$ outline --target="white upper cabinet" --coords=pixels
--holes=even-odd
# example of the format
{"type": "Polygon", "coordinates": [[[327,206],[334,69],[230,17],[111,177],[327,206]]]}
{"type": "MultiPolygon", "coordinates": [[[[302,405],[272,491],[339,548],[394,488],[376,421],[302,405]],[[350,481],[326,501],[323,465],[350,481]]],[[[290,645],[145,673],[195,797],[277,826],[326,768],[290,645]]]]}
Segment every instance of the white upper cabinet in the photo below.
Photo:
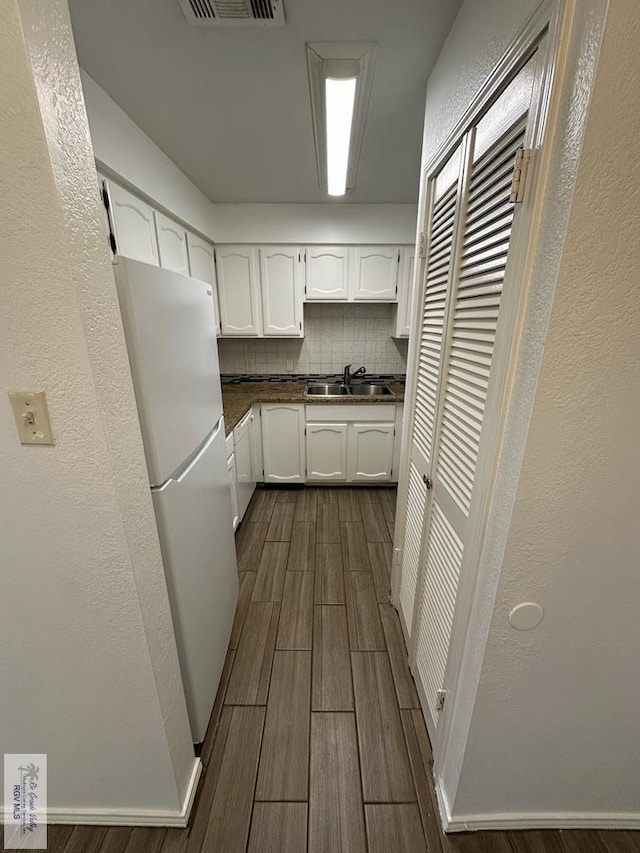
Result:
{"type": "Polygon", "coordinates": [[[186,276],[190,275],[186,232],[184,228],[169,218],[156,211],[154,213],[158,243],[160,266],[169,270],[186,276]]]}
{"type": "Polygon", "coordinates": [[[350,278],[351,282],[351,297],[357,301],[395,301],[398,278],[399,252],[398,247],[372,246],[359,246],[352,249],[351,262],[352,266],[350,278]]]}
{"type": "Polygon", "coordinates": [[[153,209],[144,202],[112,182],[106,182],[109,196],[112,224],[114,228],[117,247],[117,254],[147,263],[159,266],[159,255],[153,209]]]}
{"type": "Polygon", "coordinates": [[[258,249],[254,247],[238,246],[216,247],[216,262],[222,336],[239,337],[257,337],[262,335],[262,325],[260,295],[258,249]]]}
{"type": "Polygon", "coordinates": [[[217,337],[221,334],[217,293],[214,250],[212,245],[194,234],[187,232],[187,241],[191,276],[212,285],[213,291],[216,320],[216,331],[217,337]]]}
{"type": "Polygon", "coordinates": [[[410,333],[410,326],[412,293],[415,264],[415,246],[400,248],[400,262],[398,274],[398,287],[396,323],[394,337],[401,338],[408,338],[410,333]]]}
{"type": "Polygon", "coordinates": [[[303,337],[303,256],[301,250],[294,247],[278,246],[260,247],[260,259],[263,331],[264,336],[303,337]]]}
{"type": "Polygon", "coordinates": [[[306,258],[306,300],[345,301],[349,298],[349,249],[345,246],[318,246],[306,248],[306,258]]]}

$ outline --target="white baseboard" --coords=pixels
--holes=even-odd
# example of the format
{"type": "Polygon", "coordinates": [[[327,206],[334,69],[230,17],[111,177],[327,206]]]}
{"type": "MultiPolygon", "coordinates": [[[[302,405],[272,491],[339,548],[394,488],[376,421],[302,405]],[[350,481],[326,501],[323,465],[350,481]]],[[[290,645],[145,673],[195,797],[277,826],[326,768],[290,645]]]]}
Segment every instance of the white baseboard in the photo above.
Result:
{"type": "Polygon", "coordinates": [[[124,811],[108,809],[79,809],[75,810],[57,809],[48,809],[47,816],[47,824],[113,825],[118,826],[146,826],[169,827],[186,827],[188,822],[202,771],[202,761],[195,757],[192,772],[182,807],[179,812],[158,810],[138,810],[124,811]]]}
{"type": "Polygon", "coordinates": [[[444,831],[449,833],[480,830],[572,829],[600,829],[621,830],[625,829],[640,830],[640,813],[587,812],[517,813],[472,814],[452,817],[450,808],[446,794],[438,780],[435,788],[444,831]]]}

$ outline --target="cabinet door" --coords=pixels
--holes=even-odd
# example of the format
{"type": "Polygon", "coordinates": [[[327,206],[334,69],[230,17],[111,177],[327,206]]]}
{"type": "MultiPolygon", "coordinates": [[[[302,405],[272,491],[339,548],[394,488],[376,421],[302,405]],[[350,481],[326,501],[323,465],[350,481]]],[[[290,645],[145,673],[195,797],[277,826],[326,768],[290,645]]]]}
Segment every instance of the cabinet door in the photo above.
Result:
{"type": "Polygon", "coordinates": [[[300,404],[262,404],[263,461],[265,482],[305,482],[304,414],[304,406],[300,404]]]}
{"type": "Polygon", "coordinates": [[[352,248],[352,270],[350,278],[351,290],[351,298],[357,301],[395,301],[397,294],[397,289],[399,257],[399,251],[396,247],[366,246],[352,248]]]}
{"type": "Polygon", "coordinates": [[[234,431],[234,449],[236,476],[238,495],[238,507],[239,521],[242,521],[256,485],[253,475],[251,436],[251,423],[253,416],[252,412],[249,412],[234,431]]]}
{"type": "Polygon", "coordinates": [[[109,195],[113,226],[115,231],[117,254],[147,263],[159,266],[159,256],[153,210],[150,206],[116,184],[110,182],[106,182],[109,195]]]}
{"type": "Polygon", "coordinates": [[[216,320],[216,332],[218,337],[221,333],[219,315],[219,309],[217,293],[217,286],[215,269],[214,250],[211,244],[187,231],[187,241],[191,276],[212,285],[214,298],[214,305],[216,320]]]}
{"type": "Polygon", "coordinates": [[[349,481],[391,481],[393,458],[394,436],[394,423],[379,423],[361,424],[355,423],[350,426],[348,449],[348,474],[349,481]]]}
{"type": "Polygon", "coordinates": [[[306,259],[306,291],[305,296],[306,300],[346,301],[349,296],[348,280],[349,276],[349,251],[347,247],[341,246],[317,246],[307,248],[305,253],[306,259]]]}
{"type": "Polygon", "coordinates": [[[231,495],[231,502],[233,525],[233,530],[235,531],[239,523],[239,515],[238,490],[235,463],[235,457],[233,453],[227,460],[228,476],[231,495]]]}
{"type": "Polygon", "coordinates": [[[307,481],[321,481],[332,480],[345,481],[347,477],[347,423],[327,423],[311,424],[307,423],[306,428],[306,455],[307,481]]]}
{"type": "Polygon", "coordinates": [[[401,338],[408,338],[410,333],[410,326],[411,308],[415,262],[415,247],[403,247],[400,251],[400,263],[398,273],[398,286],[396,324],[394,337],[401,338]]]}
{"type": "Polygon", "coordinates": [[[257,248],[238,246],[219,247],[215,250],[222,336],[239,337],[257,337],[261,335],[258,252],[257,248]]]}
{"type": "Polygon", "coordinates": [[[187,238],[185,229],[158,211],[154,212],[158,242],[160,266],[164,268],[186,276],[190,276],[189,262],[187,246],[187,238]]]}
{"type": "Polygon", "coordinates": [[[298,248],[273,246],[260,249],[261,290],[262,296],[263,331],[265,336],[296,337],[303,337],[303,262],[302,253],[298,248]]]}

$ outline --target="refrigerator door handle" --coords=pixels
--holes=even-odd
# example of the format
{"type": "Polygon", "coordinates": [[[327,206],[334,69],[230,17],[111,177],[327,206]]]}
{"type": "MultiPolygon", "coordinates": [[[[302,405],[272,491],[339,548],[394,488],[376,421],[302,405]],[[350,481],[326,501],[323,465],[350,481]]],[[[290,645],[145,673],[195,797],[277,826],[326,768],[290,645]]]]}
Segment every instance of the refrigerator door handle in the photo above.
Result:
{"type": "Polygon", "coordinates": [[[211,432],[193,454],[175,471],[169,476],[165,482],[158,486],[152,486],[151,490],[155,492],[161,492],[171,482],[181,483],[198,462],[218,436],[224,424],[224,418],[221,417],[214,428],[211,432]]]}

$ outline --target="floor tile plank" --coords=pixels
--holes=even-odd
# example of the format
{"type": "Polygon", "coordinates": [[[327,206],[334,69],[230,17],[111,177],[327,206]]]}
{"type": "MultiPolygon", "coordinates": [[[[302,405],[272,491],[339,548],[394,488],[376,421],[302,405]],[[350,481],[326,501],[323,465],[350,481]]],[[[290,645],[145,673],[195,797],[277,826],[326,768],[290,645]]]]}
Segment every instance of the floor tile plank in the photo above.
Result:
{"type": "Polygon", "coordinates": [[[343,713],[312,713],[311,718],[311,759],[309,817],[309,853],[366,853],[366,845],[358,762],[358,751],[354,715],[343,713]]]}
{"type": "Polygon", "coordinates": [[[298,521],[311,522],[315,523],[317,518],[317,511],[318,497],[317,490],[310,488],[306,488],[298,493],[295,506],[294,521],[298,521]]]}
{"type": "Polygon", "coordinates": [[[305,853],[307,845],[307,804],[295,802],[256,802],[254,807],[249,844],[248,853],[305,853]]]}
{"type": "MultiPolygon", "coordinates": [[[[213,746],[211,756],[198,790],[190,823],[186,848],[186,853],[200,853],[207,829],[212,805],[218,782],[221,767],[233,716],[233,708],[224,705],[213,746]]],[[[173,842],[173,846],[180,850],[179,843],[183,835],[179,838],[170,838],[169,841],[173,842]]],[[[177,834],[170,830],[170,836],[177,834]]]]}
{"type": "Polygon", "coordinates": [[[357,490],[346,488],[342,488],[338,494],[338,498],[339,518],[341,522],[360,522],[362,518],[360,507],[360,502],[357,490]]]}
{"type": "Polygon", "coordinates": [[[380,503],[380,497],[382,490],[373,486],[369,486],[367,487],[362,487],[358,489],[358,493],[361,505],[361,507],[366,503],[380,503]]]}
{"type": "MultiPolygon", "coordinates": [[[[73,829],[72,833],[64,849],[65,853],[98,853],[107,833],[107,828],[98,826],[76,825],[73,829]]],[[[129,833],[126,840],[126,843],[122,850],[129,849],[129,842],[131,834],[131,828],[129,828],[129,833]]],[[[157,850],[158,846],[152,842],[151,851],[157,850]]],[[[164,833],[162,833],[161,842],[164,833]]]]}
{"type": "MultiPolygon", "coordinates": [[[[99,853],[122,853],[127,847],[131,833],[131,827],[120,826],[109,827],[103,838],[102,844],[99,849],[99,853]]],[[[163,843],[162,850],[164,850],[166,845],[166,834],[163,843]]],[[[47,851],[51,851],[51,848],[48,844],[47,851]]]]}
{"type": "Polygon", "coordinates": [[[250,522],[264,522],[269,523],[277,500],[277,491],[266,487],[260,487],[255,490],[249,506],[243,523],[250,522]]]}
{"type": "Polygon", "coordinates": [[[403,709],[421,708],[415,685],[409,669],[407,652],[398,615],[391,604],[384,604],[379,606],[380,613],[399,707],[403,709]]]}
{"type": "Polygon", "coordinates": [[[238,570],[240,573],[246,571],[256,571],[258,567],[264,543],[269,526],[269,522],[251,522],[245,520],[240,526],[236,535],[236,547],[238,570]]]}
{"type": "Polygon", "coordinates": [[[313,611],[314,577],[313,572],[286,571],[278,634],[276,642],[276,649],[291,650],[311,650],[313,635],[313,611]]]}
{"type": "Polygon", "coordinates": [[[338,504],[338,496],[341,491],[341,488],[337,488],[324,486],[317,488],[318,501],[318,505],[329,503],[338,504]]]}
{"type": "Polygon", "coordinates": [[[249,707],[234,707],[208,824],[203,844],[203,849],[224,851],[228,853],[244,853],[247,844],[253,803],[253,798],[265,713],[265,708],[249,707]]]}
{"type": "Polygon", "coordinates": [[[225,705],[266,705],[279,615],[279,605],[272,602],[251,602],[248,607],[245,627],[242,633],[236,654],[225,698],[225,705]]]}
{"type": "Polygon", "coordinates": [[[312,711],[352,711],[354,707],[346,611],[345,606],[318,606],[314,607],[312,711]]]}
{"type": "Polygon", "coordinates": [[[508,836],[514,853],[564,853],[560,840],[559,832],[552,830],[532,830],[530,831],[509,831],[508,836]]]}
{"type": "Polygon", "coordinates": [[[236,649],[238,645],[246,617],[247,609],[249,605],[255,584],[257,572],[253,571],[251,572],[244,572],[240,574],[239,594],[229,644],[229,649],[236,649]]]}
{"type": "Polygon", "coordinates": [[[345,571],[370,571],[371,567],[367,545],[364,534],[364,525],[360,522],[341,522],[341,538],[343,546],[343,553],[344,567],[345,571]]]}
{"type": "Polygon", "coordinates": [[[273,801],[306,801],[308,793],[310,701],[311,679],[311,651],[275,651],[267,708],[255,799],[273,801]]]}
{"type": "Polygon", "coordinates": [[[287,571],[313,571],[315,567],[315,522],[304,522],[294,521],[292,530],[287,567],[287,571]]]}
{"type": "Polygon", "coordinates": [[[600,841],[604,843],[607,853],[638,853],[640,850],[640,831],[624,831],[598,830],[596,833],[600,841]]]}
{"type": "Polygon", "coordinates": [[[392,542],[384,542],[382,543],[368,543],[367,547],[369,555],[369,559],[373,576],[377,599],[379,603],[388,603],[390,596],[390,571],[392,555],[392,542]]]}
{"type": "MultiPolygon", "coordinates": [[[[252,602],[261,601],[281,601],[288,556],[289,542],[273,542],[267,541],[264,546],[251,598],[252,602]]],[[[293,505],[287,504],[280,504],[284,507],[293,505]]]]}
{"type": "Polygon", "coordinates": [[[432,755],[422,711],[417,710],[401,710],[401,719],[422,822],[423,827],[429,851],[440,851],[442,832],[431,772],[432,755]]]}
{"type": "Polygon", "coordinates": [[[317,512],[316,541],[320,543],[340,543],[340,527],[338,505],[337,503],[322,503],[318,505],[317,512]]]}
{"type": "Polygon", "coordinates": [[[412,802],[416,799],[400,716],[395,694],[388,656],[382,652],[351,652],[360,751],[363,793],[365,802],[412,802]]]}
{"type": "MultiPolygon", "coordinates": [[[[442,853],[514,853],[507,832],[481,831],[441,834],[442,853]]],[[[585,848],[584,853],[589,853],[585,848]]]]}
{"type": "Polygon", "coordinates": [[[293,486],[295,487],[285,488],[278,490],[276,502],[280,502],[291,503],[295,504],[297,500],[298,495],[302,489],[299,487],[293,486]]]}
{"type": "Polygon", "coordinates": [[[345,572],[344,578],[350,646],[351,650],[372,651],[386,651],[386,645],[372,576],[371,572],[345,572]]]}
{"type": "Polygon", "coordinates": [[[276,502],[271,518],[266,537],[266,542],[289,542],[291,538],[292,527],[295,509],[295,504],[288,502],[276,502]]]}
{"type": "Polygon", "coordinates": [[[418,807],[413,803],[408,804],[387,804],[379,805],[369,804],[365,805],[366,827],[369,853],[388,853],[392,851],[396,853],[427,853],[418,807]]]}
{"type": "Polygon", "coordinates": [[[202,750],[201,758],[205,770],[211,757],[211,756],[222,712],[224,705],[224,701],[235,658],[235,650],[229,648],[225,660],[216,696],[202,750]]]}
{"type": "Polygon", "coordinates": [[[380,502],[386,522],[393,525],[395,520],[395,490],[391,489],[384,489],[380,496],[380,502]]]}
{"type": "Polygon", "coordinates": [[[382,542],[391,541],[386,521],[379,501],[362,501],[361,506],[365,536],[367,542],[382,542]]]}
{"type": "Polygon", "coordinates": [[[318,543],[316,549],[315,593],[314,598],[315,604],[345,604],[344,579],[341,545],[329,543],[328,544],[318,543]]]}

